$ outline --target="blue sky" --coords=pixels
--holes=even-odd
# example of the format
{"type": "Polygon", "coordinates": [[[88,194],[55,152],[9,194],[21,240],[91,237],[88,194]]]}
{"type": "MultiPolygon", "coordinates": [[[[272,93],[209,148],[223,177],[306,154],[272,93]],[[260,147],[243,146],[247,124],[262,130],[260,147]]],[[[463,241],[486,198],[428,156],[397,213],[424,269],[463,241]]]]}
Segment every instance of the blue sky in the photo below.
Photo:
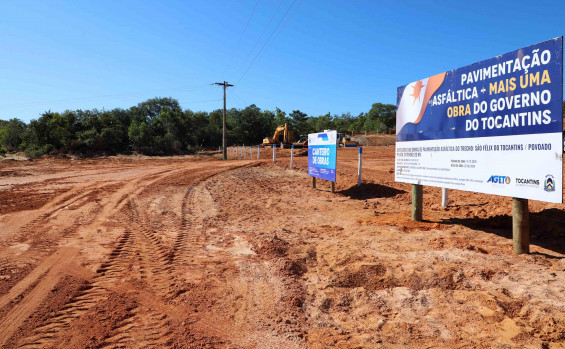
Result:
{"type": "Polygon", "coordinates": [[[211,111],[222,107],[222,89],[209,84],[225,80],[236,85],[228,90],[228,107],[243,108],[253,103],[262,109],[273,110],[277,107],[288,112],[298,109],[310,115],[351,113],[355,115],[369,110],[372,103],[396,103],[396,88],[412,81],[466,65],[559,36],[565,33],[565,1],[510,1],[440,2],[312,0],[165,1],[5,1],[0,4],[0,119],[19,118],[27,122],[47,110],[128,108],[146,99],[157,96],[177,98],[184,109],[211,111]]]}

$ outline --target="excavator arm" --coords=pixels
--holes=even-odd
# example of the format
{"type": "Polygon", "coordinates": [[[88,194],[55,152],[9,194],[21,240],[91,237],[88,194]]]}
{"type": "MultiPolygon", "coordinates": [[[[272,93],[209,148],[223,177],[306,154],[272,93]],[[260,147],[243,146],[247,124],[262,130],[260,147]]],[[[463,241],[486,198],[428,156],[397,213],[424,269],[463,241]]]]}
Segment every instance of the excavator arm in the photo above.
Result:
{"type": "Polygon", "coordinates": [[[272,138],[264,138],[263,143],[264,147],[265,145],[280,144],[288,144],[292,143],[293,139],[293,134],[286,123],[285,124],[278,127],[276,129],[272,138]]]}

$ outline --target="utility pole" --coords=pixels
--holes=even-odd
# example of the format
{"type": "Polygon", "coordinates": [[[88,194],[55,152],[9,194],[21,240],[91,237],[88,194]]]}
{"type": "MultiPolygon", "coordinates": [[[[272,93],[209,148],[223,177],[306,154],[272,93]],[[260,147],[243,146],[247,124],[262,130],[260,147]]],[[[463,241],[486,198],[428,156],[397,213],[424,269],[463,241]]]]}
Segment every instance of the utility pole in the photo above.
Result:
{"type": "Polygon", "coordinates": [[[232,87],[235,85],[230,84],[225,81],[222,83],[214,83],[214,85],[224,86],[223,87],[224,96],[223,101],[223,126],[222,145],[222,149],[223,159],[225,160],[227,159],[226,142],[226,91],[226,87],[232,87]]]}

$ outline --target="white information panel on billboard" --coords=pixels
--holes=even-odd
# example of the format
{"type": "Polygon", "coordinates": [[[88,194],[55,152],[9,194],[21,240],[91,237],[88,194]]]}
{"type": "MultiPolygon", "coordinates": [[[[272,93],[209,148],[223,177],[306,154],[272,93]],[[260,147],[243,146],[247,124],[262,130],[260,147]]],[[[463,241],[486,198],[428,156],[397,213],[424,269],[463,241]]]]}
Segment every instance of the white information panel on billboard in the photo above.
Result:
{"type": "Polygon", "coordinates": [[[465,67],[454,70],[411,83],[398,89],[398,98],[395,173],[396,181],[558,203],[562,203],[563,167],[562,159],[563,151],[562,119],[563,39],[560,37],[465,67]]]}

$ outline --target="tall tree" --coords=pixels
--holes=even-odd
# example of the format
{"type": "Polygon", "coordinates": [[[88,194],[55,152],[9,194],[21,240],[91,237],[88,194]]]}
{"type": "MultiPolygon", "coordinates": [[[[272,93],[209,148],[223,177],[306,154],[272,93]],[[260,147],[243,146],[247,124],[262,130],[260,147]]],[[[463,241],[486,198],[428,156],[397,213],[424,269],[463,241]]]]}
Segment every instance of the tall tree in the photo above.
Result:
{"type": "Polygon", "coordinates": [[[22,143],[24,134],[26,130],[27,126],[26,124],[17,118],[13,118],[6,122],[6,120],[0,124],[0,145],[4,146],[8,151],[15,151],[19,149],[22,143]]]}

